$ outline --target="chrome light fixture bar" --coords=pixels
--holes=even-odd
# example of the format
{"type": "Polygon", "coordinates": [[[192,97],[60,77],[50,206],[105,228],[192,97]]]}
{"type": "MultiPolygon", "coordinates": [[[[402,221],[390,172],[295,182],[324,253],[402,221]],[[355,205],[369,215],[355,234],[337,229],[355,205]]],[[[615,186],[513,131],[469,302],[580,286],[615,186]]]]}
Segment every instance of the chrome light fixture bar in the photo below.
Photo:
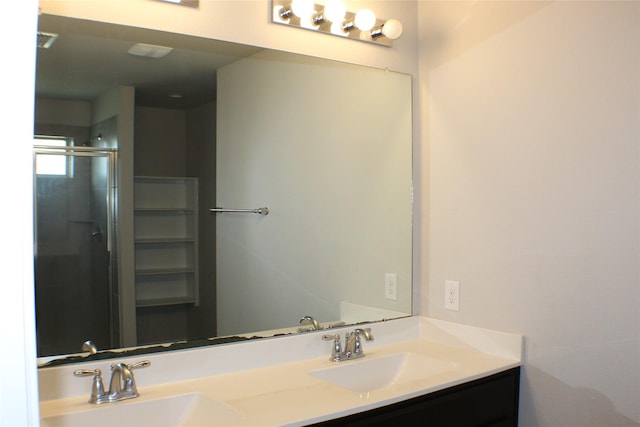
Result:
{"type": "Polygon", "coordinates": [[[156,0],[159,1],[170,3],[197,8],[199,8],[199,0],[156,0]]]}
{"type": "Polygon", "coordinates": [[[279,24],[300,28],[371,43],[388,47],[392,47],[393,41],[401,36],[403,30],[402,23],[395,19],[383,20],[376,18],[374,12],[368,9],[353,12],[347,11],[341,0],[327,0],[322,4],[316,3],[312,0],[272,0],[271,9],[272,22],[279,24]]]}

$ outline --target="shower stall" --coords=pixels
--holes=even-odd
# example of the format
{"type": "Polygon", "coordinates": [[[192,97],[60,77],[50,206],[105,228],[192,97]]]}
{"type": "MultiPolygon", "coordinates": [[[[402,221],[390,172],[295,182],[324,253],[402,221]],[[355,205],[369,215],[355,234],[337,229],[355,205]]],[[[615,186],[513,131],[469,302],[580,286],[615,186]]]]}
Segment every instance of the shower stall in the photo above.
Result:
{"type": "Polygon", "coordinates": [[[117,267],[115,250],[116,226],[116,150],[90,147],[76,147],[65,144],[60,146],[34,145],[34,230],[36,315],[38,356],[80,353],[83,342],[90,340],[100,349],[118,347],[119,328],[117,267]]]}

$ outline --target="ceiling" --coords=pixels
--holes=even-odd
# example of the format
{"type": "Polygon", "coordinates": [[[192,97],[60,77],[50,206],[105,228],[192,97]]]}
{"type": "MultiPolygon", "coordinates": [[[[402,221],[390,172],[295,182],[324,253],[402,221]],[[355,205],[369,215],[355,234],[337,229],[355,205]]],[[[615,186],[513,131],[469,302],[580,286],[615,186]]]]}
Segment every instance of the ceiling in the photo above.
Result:
{"type": "Polygon", "coordinates": [[[183,109],[200,105],[215,99],[216,85],[216,70],[220,67],[260,51],[260,48],[177,34],[41,14],[37,31],[58,34],[58,37],[49,49],[37,48],[36,95],[42,97],[81,100],[91,100],[113,87],[123,85],[136,87],[136,105],[183,109]],[[167,57],[156,59],[131,55],[126,52],[136,43],[141,43],[172,47],[173,51],[167,57]],[[169,94],[182,94],[182,98],[171,98],[169,94]]]}

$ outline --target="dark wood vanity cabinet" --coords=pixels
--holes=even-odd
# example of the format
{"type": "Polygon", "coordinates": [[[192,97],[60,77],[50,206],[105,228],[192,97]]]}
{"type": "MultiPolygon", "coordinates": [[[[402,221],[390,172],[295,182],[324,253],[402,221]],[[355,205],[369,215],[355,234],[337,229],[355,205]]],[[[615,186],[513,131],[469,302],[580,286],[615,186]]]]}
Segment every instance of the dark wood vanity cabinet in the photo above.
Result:
{"type": "Polygon", "coordinates": [[[515,368],[463,384],[387,406],[357,414],[316,424],[318,426],[395,426],[456,427],[515,427],[518,422],[518,408],[520,368],[515,368]]]}

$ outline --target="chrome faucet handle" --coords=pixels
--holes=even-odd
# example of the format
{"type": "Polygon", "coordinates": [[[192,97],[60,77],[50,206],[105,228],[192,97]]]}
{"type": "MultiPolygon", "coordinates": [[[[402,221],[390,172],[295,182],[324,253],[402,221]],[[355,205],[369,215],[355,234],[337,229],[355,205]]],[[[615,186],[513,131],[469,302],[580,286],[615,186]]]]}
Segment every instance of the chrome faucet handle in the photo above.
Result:
{"type": "Polygon", "coordinates": [[[94,404],[99,404],[104,403],[109,401],[108,395],[105,391],[102,376],[102,372],[99,368],[94,370],[78,370],[74,371],[74,376],[93,376],[93,379],[91,391],[90,398],[88,402],[94,404]]]}
{"type": "Polygon", "coordinates": [[[332,353],[329,360],[333,362],[339,362],[342,358],[342,348],[340,340],[340,334],[336,334],[334,335],[322,335],[322,339],[326,341],[333,341],[332,353]]]}
{"type": "Polygon", "coordinates": [[[137,369],[148,367],[152,362],[145,360],[130,365],[124,364],[125,369],[121,372],[123,372],[124,387],[124,393],[129,393],[135,395],[134,397],[138,395],[137,391],[137,387],[134,376],[132,370],[137,369]]]}
{"type": "Polygon", "coordinates": [[[136,396],[138,395],[137,391],[137,387],[134,376],[132,370],[137,369],[144,368],[150,366],[151,362],[147,360],[145,360],[130,365],[126,365],[131,375],[127,378],[125,378],[125,390],[124,388],[125,393],[131,393],[136,396]]]}
{"type": "Polygon", "coordinates": [[[147,367],[151,365],[151,362],[147,360],[144,360],[131,365],[127,365],[129,369],[136,369],[143,368],[147,367]]]}

